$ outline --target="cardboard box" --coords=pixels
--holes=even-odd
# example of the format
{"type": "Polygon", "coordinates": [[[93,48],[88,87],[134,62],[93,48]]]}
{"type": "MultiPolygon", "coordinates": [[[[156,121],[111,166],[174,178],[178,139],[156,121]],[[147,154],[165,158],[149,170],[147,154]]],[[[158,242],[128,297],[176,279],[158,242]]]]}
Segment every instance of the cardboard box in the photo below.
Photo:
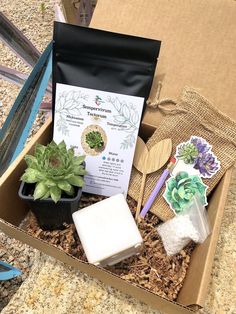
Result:
{"type": "MultiPolygon", "coordinates": [[[[147,290],[135,286],[127,282],[115,275],[107,271],[79,260],[44,241],[35,238],[31,236],[25,231],[18,227],[27,214],[28,210],[27,206],[18,196],[18,191],[20,183],[20,178],[25,168],[25,163],[23,159],[25,154],[32,153],[36,143],[46,144],[51,139],[52,133],[51,120],[49,120],[40,130],[4,174],[0,180],[0,198],[1,202],[0,215],[0,229],[10,236],[15,238],[36,248],[41,251],[58,259],[63,262],[75,267],[84,272],[135,297],[144,302],[167,313],[190,313],[192,308],[202,307],[204,304],[216,246],[222,217],[228,189],[230,182],[231,171],[229,170],[219,184],[212,195],[208,209],[210,220],[212,227],[212,235],[202,244],[197,246],[192,255],[190,266],[182,289],[177,300],[178,303],[167,300],[147,290]]],[[[149,136],[155,129],[144,124],[142,131],[145,136],[149,136]]]]}
{"type": "MultiPolygon", "coordinates": [[[[96,8],[90,26],[95,28],[161,40],[162,42],[151,98],[155,97],[158,80],[162,82],[160,98],[178,98],[184,86],[188,85],[196,89],[230,117],[236,120],[236,65],[235,61],[236,51],[236,30],[235,26],[236,6],[235,1],[231,0],[140,0],[128,0],[124,1],[114,0],[98,0],[96,8]]],[[[143,121],[155,126],[161,118],[160,112],[147,110],[143,121]]]]}
{"type": "MultiPolygon", "coordinates": [[[[176,0],[167,1],[163,0],[129,0],[125,1],[115,0],[99,0],[92,23],[93,27],[163,40],[157,74],[153,87],[153,96],[155,92],[157,80],[162,80],[163,86],[160,97],[177,97],[185,84],[199,88],[202,94],[210,99],[225,112],[232,117],[236,119],[236,113],[233,104],[236,100],[236,91],[234,87],[236,82],[235,67],[236,44],[234,40],[236,33],[234,26],[234,15],[236,11],[234,1],[176,0]]],[[[41,129],[0,179],[0,227],[5,233],[22,241],[92,276],[129,294],[153,307],[168,313],[188,313],[195,309],[204,305],[206,295],[221,222],[232,170],[228,170],[212,194],[208,208],[209,217],[212,227],[212,233],[204,243],[197,246],[192,255],[190,266],[183,286],[176,302],[172,302],[146,290],[135,286],[104,270],[80,261],[61,250],[41,240],[34,238],[18,227],[28,211],[25,205],[18,197],[19,179],[25,168],[24,155],[32,151],[36,142],[46,143],[52,138],[51,121],[48,121],[41,129]]],[[[144,137],[150,136],[161,118],[158,112],[149,110],[145,115],[142,127],[142,133],[144,137]]]]}

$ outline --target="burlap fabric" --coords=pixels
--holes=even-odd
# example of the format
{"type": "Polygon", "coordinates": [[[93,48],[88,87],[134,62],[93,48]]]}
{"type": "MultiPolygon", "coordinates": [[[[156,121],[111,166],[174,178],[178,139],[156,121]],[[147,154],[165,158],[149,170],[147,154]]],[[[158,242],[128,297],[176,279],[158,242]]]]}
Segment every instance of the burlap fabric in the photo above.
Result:
{"type": "MultiPolygon", "coordinates": [[[[176,146],[180,143],[189,140],[191,136],[199,136],[207,140],[212,146],[212,150],[221,162],[221,169],[210,179],[203,179],[203,182],[209,186],[207,194],[211,192],[228,168],[233,165],[236,160],[236,122],[235,122],[218,110],[196,91],[188,87],[183,90],[181,98],[174,108],[170,110],[158,107],[165,113],[165,116],[150,139],[147,143],[148,150],[158,142],[166,138],[172,138],[173,150],[172,154],[174,155],[176,151],[176,146]]],[[[163,197],[164,185],[154,202],[150,210],[162,220],[165,221],[173,217],[173,213],[163,197]]],[[[141,183],[141,175],[133,166],[128,194],[137,201],[141,183]]],[[[148,175],[146,182],[143,204],[144,205],[153,189],[158,179],[166,166],[152,174],[148,175]]]]}

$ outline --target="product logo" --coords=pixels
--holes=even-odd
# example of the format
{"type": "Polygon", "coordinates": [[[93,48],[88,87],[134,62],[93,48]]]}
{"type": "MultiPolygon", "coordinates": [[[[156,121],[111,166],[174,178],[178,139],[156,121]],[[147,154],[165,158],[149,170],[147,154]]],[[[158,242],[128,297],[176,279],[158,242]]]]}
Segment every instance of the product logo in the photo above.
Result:
{"type": "Polygon", "coordinates": [[[100,98],[97,94],[95,98],[95,103],[98,107],[99,106],[103,103],[104,103],[104,102],[101,97],[100,98]]]}

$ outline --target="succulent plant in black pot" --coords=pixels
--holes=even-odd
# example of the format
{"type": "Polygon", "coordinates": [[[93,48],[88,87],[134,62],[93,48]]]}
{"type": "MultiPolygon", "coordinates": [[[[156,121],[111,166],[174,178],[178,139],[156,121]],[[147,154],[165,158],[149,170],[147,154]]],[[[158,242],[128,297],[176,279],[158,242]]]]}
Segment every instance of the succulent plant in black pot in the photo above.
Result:
{"type": "Polygon", "coordinates": [[[19,196],[30,204],[31,209],[35,215],[41,228],[45,230],[49,230],[62,228],[64,223],[72,223],[72,213],[77,210],[82,191],[82,187],[84,183],[83,177],[86,173],[84,160],[86,156],[75,156],[73,147],[67,150],[64,140],[58,144],[53,141],[46,146],[39,144],[36,145],[34,156],[30,155],[26,155],[25,158],[27,168],[21,178],[22,182],[19,191],[19,196]]]}

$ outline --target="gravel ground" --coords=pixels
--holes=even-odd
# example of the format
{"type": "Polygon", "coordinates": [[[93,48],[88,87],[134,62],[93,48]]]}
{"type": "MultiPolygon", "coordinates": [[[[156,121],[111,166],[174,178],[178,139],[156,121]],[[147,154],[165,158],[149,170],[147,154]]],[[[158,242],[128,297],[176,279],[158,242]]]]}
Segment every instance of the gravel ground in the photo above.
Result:
{"type": "MultiPolygon", "coordinates": [[[[4,0],[0,0],[0,6],[1,10],[32,42],[38,49],[42,52],[51,39],[52,33],[52,25],[54,13],[53,10],[52,2],[34,0],[28,1],[24,0],[18,1],[14,0],[8,1],[4,0]],[[42,11],[42,4],[44,3],[45,10],[42,11]]],[[[7,262],[22,270],[23,275],[9,281],[0,281],[0,311],[6,305],[25,279],[27,278],[35,257],[36,250],[14,239],[10,238],[0,231],[0,260],[7,262]]],[[[1,79],[0,79],[0,126],[1,128],[21,88],[1,79]]],[[[0,41],[0,64],[8,67],[13,68],[25,73],[30,73],[31,69],[21,60],[7,47],[0,41]]],[[[45,115],[41,113],[38,114],[35,122],[30,134],[29,140],[34,133],[35,134],[45,120],[45,115]]]]}
{"type": "Polygon", "coordinates": [[[23,274],[20,276],[8,281],[0,281],[0,312],[3,307],[7,305],[11,298],[20,286],[24,280],[28,277],[30,269],[35,259],[36,250],[14,239],[7,237],[4,233],[0,232],[0,260],[9,263],[14,266],[21,270],[23,274]]]}

